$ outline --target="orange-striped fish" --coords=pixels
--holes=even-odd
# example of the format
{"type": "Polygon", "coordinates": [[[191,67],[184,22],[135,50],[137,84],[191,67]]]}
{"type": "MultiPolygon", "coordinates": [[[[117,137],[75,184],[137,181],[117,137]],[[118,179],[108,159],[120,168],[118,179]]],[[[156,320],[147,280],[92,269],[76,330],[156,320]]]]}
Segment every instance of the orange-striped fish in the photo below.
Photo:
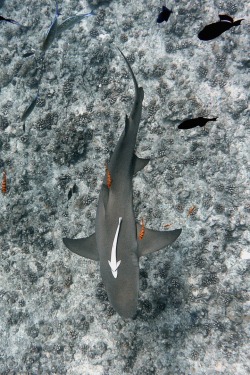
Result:
{"type": "Polygon", "coordinates": [[[108,168],[108,166],[106,163],[106,167],[105,170],[106,168],[107,180],[107,187],[110,188],[112,184],[112,179],[111,174],[108,168]]]}
{"type": "Polygon", "coordinates": [[[7,178],[5,170],[3,173],[2,186],[1,185],[2,192],[4,195],[7,191],[7,178]]]}
{"type": "Polygon", "coordinates": [[[144,220],[142,217],[141,224],[141,229],[138,237],[141,241],[143,239],[145,232],[145,225],[144,220]]]}
{"type": "Polygon", "coordinates": [[[191,206],[193,207],[189,208],[187,216],[189,217],[190,215],[194,215],[196,213],[197,209],[197,207],[195,206],[191,206]]]}
{"type": "Polygon", "coordinates": [[[165,228],[167,229],[171,227],[173,225],[171,224],[165,224],[164,227],[165,228]]]}

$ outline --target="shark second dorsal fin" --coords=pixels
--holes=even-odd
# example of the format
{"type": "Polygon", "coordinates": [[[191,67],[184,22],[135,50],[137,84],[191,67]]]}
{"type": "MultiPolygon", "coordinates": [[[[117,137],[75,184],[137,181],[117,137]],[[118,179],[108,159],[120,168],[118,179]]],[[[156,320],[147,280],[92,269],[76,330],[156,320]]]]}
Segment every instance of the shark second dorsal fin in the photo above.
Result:
{"type": "MultiPolygon", "coordinates": [[[[181,233],[182,229],[178,229],[171,231],[157,231],[145,228],[144,236],[143,236],[142,240],[138,239],[138,256],[144,256],[154,252],[162,249],[167,246],[171,244],[178,238],[181,233]]],[[[141,229],[141,225],[137,224],[137,233],[140,233],[141,229]]]]}
{"type": "Polygon", "coordinates": [[[75,239],[63,238],[63,241],[66,247],[73,252],[83,257],[94,260],[98,261],[99,259],[98,250],[97,252],[96,238],[95,233],[90,236],[86,238],[75,239]]]}
{"type": "Polygon", "coordinates": [[[137,157],[134,153],[133,160],[133,166],[134,170],[133,173],[134,175],[141,170],[147,165],[150,160],[151,159],[145,159],[137,157]]]}

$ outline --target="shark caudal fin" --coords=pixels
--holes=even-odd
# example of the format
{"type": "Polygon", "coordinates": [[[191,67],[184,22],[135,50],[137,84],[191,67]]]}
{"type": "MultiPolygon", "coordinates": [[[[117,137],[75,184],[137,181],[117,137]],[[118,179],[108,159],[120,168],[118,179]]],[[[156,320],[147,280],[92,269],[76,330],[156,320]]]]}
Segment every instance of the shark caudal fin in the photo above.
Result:
{"type": "Polygon", "coordinates": [[[139,88],[138,85],[136,78],[130,65],[127,59],[121,50],[117,47],[119,51],[124,59],[129,70],[133,80],[135,88],[136,94],[137,94],[139,88]]]}
{"type": "Polygon", "coordinates": [[[139,87],[136,78],[130,65],[127,59],[121,50],[118,48],[119,51],[124,59],[133,80],[135,91],[135,95],[134,104],[131,112],[129,117],[127,116],[126,115],[125,128],[125,134],[131,124],[133,127],[135,124],[139,125],[140,120],[141,116],[142,104],[144,96],[144,92],[142,87],[139,87]]]}
{"type": "Polygon", "coordinates": [[[77,254],[81,256],[89,259],[98,261],[99,259],[99,255],[97,250],[96,239],[95,233],[90,236],[86,238],[75,239],[63,238],[63,242],[68,249],[77,254]]]}
{"type": "MultiPolygon", "coordinates": [[[[144,256],[164,248],[165,247],[171,244],[178,238],[181,233],[182,229],[178,229],[171,231],[157,231],[145,228],[145,231],[142,239],[137,239],[138,245],[138,256],[144,256]]],[[[141,233],[142,226],[138,224],[137,225],[137,233],[141,233]]]]}

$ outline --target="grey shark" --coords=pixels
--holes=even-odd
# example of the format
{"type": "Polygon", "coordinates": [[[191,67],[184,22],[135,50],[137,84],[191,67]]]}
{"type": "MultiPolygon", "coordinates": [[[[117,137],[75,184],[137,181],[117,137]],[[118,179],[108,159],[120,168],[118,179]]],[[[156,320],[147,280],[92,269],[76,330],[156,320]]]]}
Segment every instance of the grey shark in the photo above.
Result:
{"type": "Polygon", "coordinates": [[[126,116],[124,129],[107,166],[99,198],[96,216],[95,231],[90,237],[78,239],[63,238],[63,242],[71,251],[81,256],[100,262],[100,270],[104,285],[106,289],[110,303],[119,315],[124,318],[132,318],[136,314],[139,284],[139,258],[161,249],[174,242],[180,235],[181,229],[170,231],[154,231],[136,223],[134,214],[133,205],[132,178],[135,174],[146,166],[150,159],[139,159],[134,153],[135,144],[141,116],[144,93],[143,88],[138,86],[136,79],[129,63],[123,53],[120,51],[126,63],[132,77],[135,89],[135,95],[133,107],[130,116],[126,116]]]}

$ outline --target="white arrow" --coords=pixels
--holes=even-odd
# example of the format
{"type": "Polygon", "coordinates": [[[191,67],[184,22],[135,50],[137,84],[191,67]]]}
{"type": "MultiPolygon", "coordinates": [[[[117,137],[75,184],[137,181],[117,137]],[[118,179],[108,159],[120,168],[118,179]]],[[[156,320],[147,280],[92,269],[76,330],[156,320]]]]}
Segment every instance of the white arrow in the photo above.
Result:
{"type": "Polygon", "coordinates": [[[109,265],[111,269],[112,273],[115,279],[116,277],[117,279],[117,270],[121,262],[121,260],[117,262],[116,260],[116,256],[117,244],[120,227],[121,221],[122,221],[122,217],[119,217],[119,221],[117,229],[115,235],[112,247],[111,254],[111,259],[110,261],[108,260],[109,265]]]}

